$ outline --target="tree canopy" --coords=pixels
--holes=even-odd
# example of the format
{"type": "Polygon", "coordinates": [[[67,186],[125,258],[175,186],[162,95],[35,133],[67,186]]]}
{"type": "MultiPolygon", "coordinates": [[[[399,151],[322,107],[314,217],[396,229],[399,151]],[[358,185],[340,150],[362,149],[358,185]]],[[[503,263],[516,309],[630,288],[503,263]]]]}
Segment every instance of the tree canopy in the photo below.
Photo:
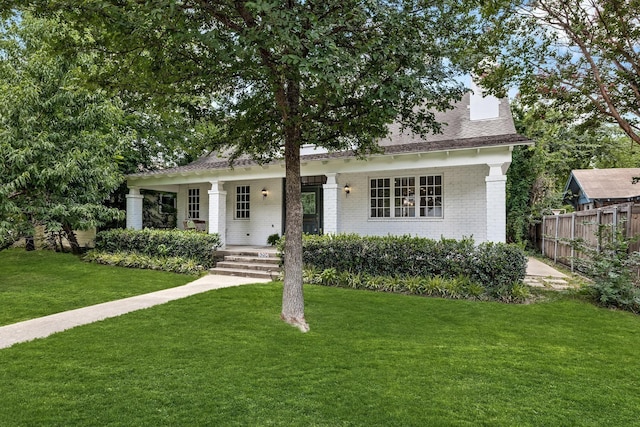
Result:
{"type": "Polygon", "coordinates": [[[76,84],[81,66],[88,60],[80,54],[72,59],[52,55],[45,40],[60,29],[54,23],[24,15],[20,21],[7,21],[0,28],[0,176],[0,237],[6,245],[19,236],[32,233],[34,224],[45,225],[49,231],[63,231],[72,244],[76,243],[73,230],[88,229],[120,215],[120,211],[104,207],[102,203],[122,180],[117,163],[123,145],[129,137],[119,128],[124,115],[116,100],[110,99],[101,91],[84,89],[76,84]]]}
{"type": "Polygon", "coordinates": [[[500,22],[500,32],[509,43],[509,47],[494,51],[496,60],[489,65],[483,84],[494,89],[502,88],[508,82],[517,84],[526,103],[532,105],[541,98],[551,101],[553,107],[575,110],[583,121],[605,121],[616,124],[636,143],[640,144],[640,29],[640,0],[524,0],[514,3],[511,17],[500,22]]]}
{"type": "Polygon", "coordinates": [[[129,103],[174,105],[221,129],[211,141],[211,149],[231,148],[234,156],[246,153],[260,161],[275,157],[284,158],[286,166],[286,214],[285,277],[282,318],[307,331],[302,290],[302,207],[300,195],[300,145],[313,144],[333,150],[353,149],[361,155],[378,150],[377,141],[388,134],[388,124],[394,121],[422,135],[439,130],[432,111],[446,109],[465,92],[456,77],[485,58],[486,46],[499,40],[486,30],[486,17],[499,15],[498,2],[478,2],[399,0],[386,1],[364,0],[259,0],[255,1],[161,0],[150,1],[132,0],[2,0],[3,9],[26,8],[40,15],[59,15],[72,30],[59,39],[59,52],[90,52],[97,56],[96,66],[85,70],[99,87],[114,88],[129,103]]]}

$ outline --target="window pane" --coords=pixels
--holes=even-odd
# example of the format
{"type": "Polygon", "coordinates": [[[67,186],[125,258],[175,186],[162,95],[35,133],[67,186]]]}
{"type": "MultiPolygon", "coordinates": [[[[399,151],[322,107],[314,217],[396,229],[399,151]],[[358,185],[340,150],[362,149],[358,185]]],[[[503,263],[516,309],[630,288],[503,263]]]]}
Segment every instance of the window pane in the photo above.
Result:
{"type": "Polygon", "coordinates": [[[191,219],[199,219],[200,215],[200,207],[199,188],[192,188],[188,190],[188,202],[187,217],[191,219]]]}
{"type": "Polygon", "coordinates": [[[420,210],[419,215],[429,217],[443,217],[442,201],[443,203],[442,196],[443,192],[442,185],[442,176],[438,175],[433,175],[433,176],[420,177],[420,193],[421,197],[420,202],[420,210]],[[421,184],[426,181],[426,186],[421,184]]]}
{"type": "Polygon", "coordinates": [[[394,183],[395,183],[394,194],[394,215],[397,217],[415,217],[415,205],[416,201],[415,196],[415,178],[411,177],[405,177],[403,178],[395,178],[394,183]]]}
{"type": "Polygon", "coordinates": [[[386,217],[390,217],[390,190],[389,186],[390,182],[389,179],[378,178],[380,179],[371,179],[370,182],[371,187],[370,190],[370,205],[372,208],[370,212],[372,218],[386,217]]]}
{"type": "Polygon", "coordinates": [[[303,214],[307,214],[307,215],[316,213],[316,192],[307,192],[301,194],[303,209],[303,214]]]}
{"type": "Polygon", "coordinates": [[[250,186],[236,186],[236,202],[235,219],[250,219],[250,186]]]}

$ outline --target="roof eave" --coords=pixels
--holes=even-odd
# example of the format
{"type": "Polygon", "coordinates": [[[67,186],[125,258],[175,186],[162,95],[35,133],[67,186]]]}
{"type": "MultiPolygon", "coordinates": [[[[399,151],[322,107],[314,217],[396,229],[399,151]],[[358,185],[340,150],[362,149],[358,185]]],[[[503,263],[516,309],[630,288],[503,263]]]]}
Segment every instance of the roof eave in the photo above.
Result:
{"type": "MultiPolygon", "coordinates": [[[[456,147],[455,145],[434,149],[428,149],[428,142],[417,144],[407,144],[400,146],[386,146],[382,147],[385,152],[370,155],[366,157],[376,158],[394,156],[420,155],[466,151],[480,151],[508,147],[511,152],[515,146],[530,146],[535,144],[535,142],[521,135],[515,134],[513,135],[500,135],[495,137],[511,137],[513,140],[505,142],[479,146],[456,147]],[[410,145],[419,149],[410,150],[410,145]],[[402,149],[408,147],[406,151],[402,149]]],[[[231,164],[223,161],[209,164],[203,163],[203,167],[189,170],[181,170],[177,168],[162,171],[147,173],[141,173],[126,175],[126,179],[145,179],[157,177],[191,176],[203,174],[208,170],[226,171],[235,169],[237,167],[260,167],[283,164],[284,159],[280,159],[263,164],[259,164],[254,161],[248,161],[245,165],[231,164]],[[215,167],[218,165],[222,167],[215,167]]],[[[351,151],[343,151],[331,153],[306,155],[300,157],[301,162],[329,161],[333,160],[352,159],[358,157],[351,151]]],[[[480,140],[482,138],[468,138],[468,140],[476,139],[480,140]]]]}

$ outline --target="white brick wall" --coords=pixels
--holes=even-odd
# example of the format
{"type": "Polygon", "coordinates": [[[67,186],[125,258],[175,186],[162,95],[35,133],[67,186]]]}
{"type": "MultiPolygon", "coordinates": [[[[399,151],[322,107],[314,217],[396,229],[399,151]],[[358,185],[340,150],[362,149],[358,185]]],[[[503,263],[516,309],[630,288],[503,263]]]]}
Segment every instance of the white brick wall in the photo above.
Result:
{"type": "Polygon", "coordinates": [[[437,239],[443,237],[452,238],[473,237],[477,243],[487,240],[487,231],[486,212],[487,208],[485,179],[489,169],[486,165],[425,169],[414,169],[393,173],[349,174],[340,174],[340,184],[347,182],[351,185],[351,192],[347,197],[344,193],[339,196],[342,207],[339,222],[339,231],[370,235],[407,234],[437,239]],[[380,177],[396,177],[428,175],[430,174],[443,174],[443,188],[444,218],[438,219],[423,218],[385,219],[369,219],[369,179],[380,177]]]}
{"type": "Polygon", "coordinates": [[[237,245],[266,245],[268,236],[275,233],[282,234],[282,194],[283,188],[282,179],[276,178],[275,179],[236,181],[225,182],[224,188],[227,193],[227,208],[226,219],[227,231],[226,236],[228,244],[237,245]],[[236,186],[250,185],[250,219],[235,219],[236,186]],[[264,199],[261,192],[263,188],[267,189],[268,195],[264,199]]]}

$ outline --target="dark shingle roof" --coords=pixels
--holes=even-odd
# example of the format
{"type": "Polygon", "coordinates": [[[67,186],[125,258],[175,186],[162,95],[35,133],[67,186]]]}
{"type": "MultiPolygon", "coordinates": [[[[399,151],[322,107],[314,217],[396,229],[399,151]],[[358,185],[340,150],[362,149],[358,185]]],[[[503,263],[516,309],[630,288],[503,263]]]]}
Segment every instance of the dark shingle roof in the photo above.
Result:
{"type": "MultiPolygon", "coordinates": [[[[509,134],[505,135],[499,135],[451,140],[426,141],[381,147],[384,155],[395,155],[444,151],[478,148],[532,144],[531,140],[519,134],[509,134]]],[[[238,158],[231,165],[228,159],[212,153],[211,155],[204,156],[196,161],[184,166],[162,170],[134,174],[129,176],[143,176],[180,174],[205,170],[228,169],[234,167],[241,167],[254,166],[258,164],[255,160],[245,156],[238,158]]],[[[353,158],[357,156],[352,150],[305,155],[301,155],[301,161],[318,161],[345,158],[353,158]]],[[[266,164],[280,164],[283,159],[276,159],[266,164]]]]}
{"type": "MultiPolygon", "coordinates": [[[[417,153],[423,153],[495,146],[532,144],[530,140],[516,133],[507,98],[500,100],[499,109],[499,117],[486,120],[469,120],[470,96],[468,92],[453,108],[444,112],[435,112],[435,120],[443,124],[441,133],[435,134],[422,138],[409,132],[402,132],[398,124],[389,125],[390,136],[381,140],[379,144],[386,155],[417,153]]],[[[205,170],[227,169],[233,167],[244,167],[256,165],[258,163],[247,156],[242,156],[234,161],[232,166],[226,156],[213,153],[199,159],[188,165],[169,169],[140,173],[131,176],[143,176],[181,174],[205,170]]],[[[340,152],[320,153],[301,156],[301,161],[330,160],[330,159],[355,157],[354,151],[338,151],[340,152]]],[[[267,164],[280,164],[282,160],[274,160],[267,164]]]]}

